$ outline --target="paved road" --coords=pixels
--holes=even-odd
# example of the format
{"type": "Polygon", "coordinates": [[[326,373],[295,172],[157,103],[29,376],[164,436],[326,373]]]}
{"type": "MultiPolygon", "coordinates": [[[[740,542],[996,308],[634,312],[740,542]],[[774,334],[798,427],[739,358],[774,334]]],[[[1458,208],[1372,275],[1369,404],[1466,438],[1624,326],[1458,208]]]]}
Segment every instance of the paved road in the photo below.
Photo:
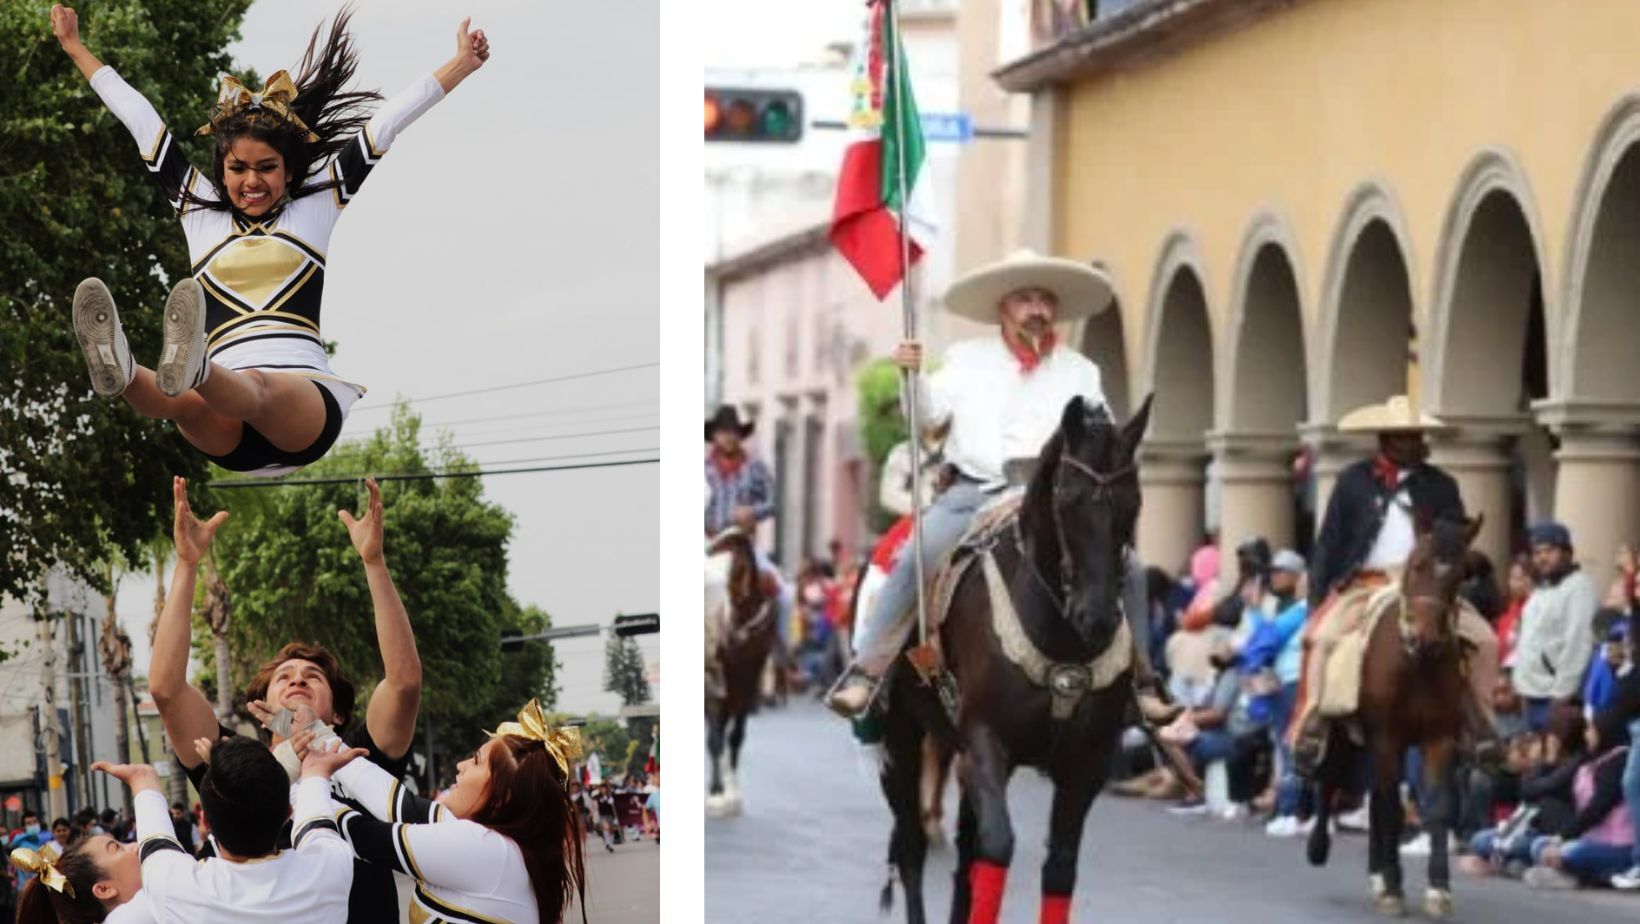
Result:
{"type": "MultiPolygon", "coordinates": [[[[587,894],[587,918],[590,924],[655,924],[660,920],[659,883],[659,845],[652,840],[631,841],[615,847],[613,854],[607,851],[595,835],[585,845],[585,863],[587,894]]],[[[400,909],[408,909],[413,882],[408,877],[396,874],[400,895],[400,909]]],[[[573,904],[563,920],[577,922],[581,920],[581,909],[573,904]]]]}
{"type": "MultiPolygon", "coordinates": [[[[876,897],[885,877],[887,818],[870,757],[851,741],[843,725],[816,706],[806,703],[755,716],[741,766],[747,813],[735,819],[706,821],[706,920],[715,924],[846,924],[880,921],[876,897]]],[[[1365,837],[1345,834],[1336,845],[1330,867],[1314,871],[1303,860],[1300,840],[1270,840],[1253,824],[1171,817],[1154,804],[1103,797],[1094,806],[1082,849],[1073,920],[1090,921],[1276,924],[1280,922],[1383,922],[1366,904],[1365,837]]],[[[1609,893],[1535,893],[1516,882],[1460,879],[1455,880],[1457,921],[1502,924],[1563,920],[1591,924],[1640,921],[1640,897],[1609,893]]],[[[1020,773],[1010,787],[1018,845],[1002,912],[1004,923],[1035,924],[1050,786],[1033,773],[1020,773]]],[[[927,892],[931,920],[943,921],[948,911],[953,853],[948,849],[930,857],[927,892]]],[[[1422,865],[1407,870],[1409,894],[1422,899],[1422,865]]],[[[899,891],[893,920],[902,920],[899,891]]]]}

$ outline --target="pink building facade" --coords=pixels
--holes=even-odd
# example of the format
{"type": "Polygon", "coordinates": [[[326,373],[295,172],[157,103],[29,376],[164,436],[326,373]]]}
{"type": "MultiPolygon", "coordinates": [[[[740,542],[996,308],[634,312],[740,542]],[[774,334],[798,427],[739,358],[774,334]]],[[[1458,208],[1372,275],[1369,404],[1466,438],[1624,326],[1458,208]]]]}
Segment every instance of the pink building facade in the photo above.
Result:
{"type": "Polygon", "coordinates": [[[707,268],[707,279],[721,309],[722,397],[756,419],[753,448],[775,474],[777,511],[774,524],[765,526],[759,540],[788,572],[796,569],[804,558],[830,558],[834,541],[844,557],[858,554],[866,537],[865,508],[873,481],[859,436],[855,375],[866,362],[889,354],[902,335],[898,302],[878,303],[846,263],[832,250],[822,225],[788,235],[707,268]]]}

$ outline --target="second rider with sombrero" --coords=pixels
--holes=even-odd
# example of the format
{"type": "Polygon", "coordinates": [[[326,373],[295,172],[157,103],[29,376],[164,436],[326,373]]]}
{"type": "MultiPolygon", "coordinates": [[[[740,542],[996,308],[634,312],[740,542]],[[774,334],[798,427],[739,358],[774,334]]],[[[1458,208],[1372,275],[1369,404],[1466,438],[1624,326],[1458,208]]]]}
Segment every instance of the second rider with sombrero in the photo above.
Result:
{"type": "MultiPolygon", "coordinates": [[[[1000,327],[997,333],[954,343],[939,370],[920,380],[919,406],[924,427],[945,433],[945,459],[955,472],[952,482],[922,513],[923,553],[926,574],[959,543],[976,513],[1009,484],[1010,463],[1035,460],[1058,426],[1065,404],[1079,395],[1095,407],[1106,403],[1098,367],[1085,356],[1057,340],[1054,323],[1091,317],[1109,307],[1112,289],[1104,276],[1088,265],[1024,251],[970,273],[953,284],[943,300],[952,313],[1000,327]]],[[[899,653],[909,633],[916,592],[916,570],[911,553],[900,554],[870,613],[863,614],[857,660],[829,696],[829,706],[844,716],[855,717],[868,708],[879,679],[899,653]]],[[[1166,723],[1178,713],[1158,696],[1140,647],[1140,709],[1147,722],[1166,723]]],[[[902,368],[915,371],[922,366],[922,343],[911,339],[900,344],[893,357],[902,368]]],[[[1129,616],[1146,610],[1129,605],[1129,616]]]]}

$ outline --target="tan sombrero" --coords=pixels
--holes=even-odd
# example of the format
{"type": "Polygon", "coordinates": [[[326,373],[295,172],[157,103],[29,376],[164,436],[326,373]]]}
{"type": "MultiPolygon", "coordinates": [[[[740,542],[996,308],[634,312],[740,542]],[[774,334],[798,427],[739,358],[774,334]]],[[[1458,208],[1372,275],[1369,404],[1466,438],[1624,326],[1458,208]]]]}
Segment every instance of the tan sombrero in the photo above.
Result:
{"type": "Polygon", "coordinates": [[[972,271],[955,281],[946,292],[944,303],[952,313],[985,323],[997,323],[998,306],[1005,295],[1029,287],[1039,287],[1053,292],[1059,300],[1058,321],[1070,321],[1093,316],[1108,308],[1112,299],[1112,288],[1104,274],[1090,265],[1063,258],[1044,256],[1027,249],[1022,249],[997,262],[972,271]]]}
{"type": "Polygon", "coordinates": [[[1448,425],[1432,415],[1415,412],[1407,395],[1396,395],[1381,403],[1357,408],[1344,415],[1338,422],[1339,432],[1414,432],[1446,429],[1448,425]]]}

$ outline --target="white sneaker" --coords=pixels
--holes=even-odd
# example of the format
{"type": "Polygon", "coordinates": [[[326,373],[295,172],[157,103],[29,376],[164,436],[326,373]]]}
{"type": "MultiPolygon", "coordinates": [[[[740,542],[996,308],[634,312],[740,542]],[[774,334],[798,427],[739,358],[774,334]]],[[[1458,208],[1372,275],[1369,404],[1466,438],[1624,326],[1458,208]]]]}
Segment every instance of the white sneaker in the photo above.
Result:
{"type": "Polygon", "coordinates": [[[198,281],[190,277],[178,282],[172,289],[164,307],[163,342],[161,358],[154,368],[158,386],[163,395],[175,397],[200,385],[209,377],[209,364],[206,360],[204,292],[198,281]]]}
{"type": "Polygon", "coordinates": [[[1399,847],[1399,854],[1404,857],[1428,857],[1431,852],[1431,840],[1427,832],[1423,832],[1399,847]]]}
{"type": "Polygon", "coordinates": [[[72,319],[75,335],[84,353],[94,393],[107,397],[119,396],[128,387],[134,372],[134,365],[126,338],[112,297],[104,283],[96,278],[87,278],[77,286],[72,305],[72,319]]]}
{"type": "Polygon", "coordinates": [[[1567,890],[1579,888],[1579,881],[1574,877],[1558,869],[1544,866],[1535,866],[1525,871],[1523,878],[1525,884],[1533,889],[1550,890],[1567,890]]]}
{"type": "Polygon", "coordinates": [[[1369,806],[1364,802],[1361,807],[1353,811],[1339,815],[1336,819],[1338,828],[1346,831],[1363,832],[1368,831],[1369,821],[1369,806]]]}
{"type": "Polygon", "coordinates": [[[1220,809],[1215,813],[1219,819],[1226,821],[1238,821],[1246,819],[1249,815],[1249,809],[1244,803],[1231,802],[1220,809]]]}
{"type": "Polygon", "coordinates": [[[1284,814],[1273,819],[1265,825],[1265,832],[1268,837],[1281,838],[1296,837],[1305,832],[1305,825],[1294,816],[1284,814]]]}
{"type": "Polygon", "coordinates": [[[1626,891],[1640,890],[1640,865],[1636,865],[1624,872],[1611,876],[1610,883],[1613,888],[1626,891]]]}

